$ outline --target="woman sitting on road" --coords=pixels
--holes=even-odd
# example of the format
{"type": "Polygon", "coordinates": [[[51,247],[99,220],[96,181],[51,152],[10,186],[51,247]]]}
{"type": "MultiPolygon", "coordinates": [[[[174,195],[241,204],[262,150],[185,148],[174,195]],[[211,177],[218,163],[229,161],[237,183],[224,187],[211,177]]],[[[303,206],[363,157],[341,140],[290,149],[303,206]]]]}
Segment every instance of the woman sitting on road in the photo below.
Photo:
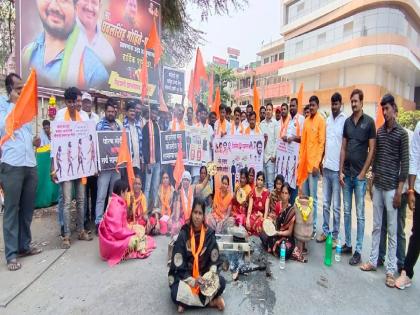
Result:
{"type": "Polygon", "coordinates": [[[207,217],[207,225],[215,230],[216,234],[225,233],[228,227],[234,225],[234,219],[230,217],[231,209],[232,194],[229,187],[229,176],[223,175],[221,181],[221,185],[218,191],[216,191],[213,202],[213,210],[207,217]]]}
{"type": "Polygon", "coordinates": [[[238,184],[235,189],[235,193],[232,200],[232,215],[235,219],[235,223],[238,225],[244,226],[245,224],[247,211],[248,207],[249,197],[252,190],[251,186],[248,183],[248,179],[249,175],[247,169],[245,168],[240,170],[240,180],[238,184]]]}
{"type": "Polygon", "coordinates": [[[225,280],[217,272],[217,265],[219,262],[219,251],[214,231],[205,225],[205,202],[195,197],[192,207],[191,215],[188,221],[182,228],[174,245],[168,277],[172,300],[178,307],[178,312],[181,313],[188,307],[204,307],[208,306],[218,308],[221,312],[225,306],[224,300],[221,296],[225,288],[225,280]]]}
{"type": "Polygon", "coordinates": [[[209,198],[210,196],[213,192],[213,190],[209,175],[206,166],[201,166],[200,171],[199,181],[198,183],[194,185],[194,197],[200,198],[201,199],[205,201],[207,207],[210,203],[209,198]]]}
{"type": "Polygon", "coordinates": [[[162,181],[158,191],[157,198],[156,196],[154,207],[154,212],[158,214],[159,219],[160,231],[161,234],[167,234],[171,230],[172,226],[172,222],[171,218],[172,210],[173,203],[174,189],[170,182],[169,174],[167,172],[163,172],[162,177],[162,181]]]}
{"type": "Polygon", "coordinates": [[[99,248],[101,257],[111,266],[118,264],[122,259],[147,258],[155,247],[154,239],[146,235],[144,227],[137,225],[129,225],[127,218],[127,205],[126,201],[128,197],[128,186],[126,182],[122,180],[117,180],[114,185],[112,197],[110,199],[107,210],[99,226],[98,232],[99,236],[99,248]]]}
{"type": "Polygon", "coordinates": [[[249,203],[247,216],[246,223],[246,228],[249,233],[257,236],[261,233],[262,229],[263,219],[267,218],[269,205],[269,197],[270,193],[265,187],[265,174],[261,171],[257,173],[256,186],[251,193],[249,203]]]}

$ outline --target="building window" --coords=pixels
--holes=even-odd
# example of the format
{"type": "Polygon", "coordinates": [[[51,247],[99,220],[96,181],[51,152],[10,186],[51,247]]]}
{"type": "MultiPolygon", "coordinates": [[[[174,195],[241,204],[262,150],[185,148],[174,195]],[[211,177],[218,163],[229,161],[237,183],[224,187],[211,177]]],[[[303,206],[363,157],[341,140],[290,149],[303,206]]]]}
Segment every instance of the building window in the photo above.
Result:
{"type": "Polygon", "coordinates": [[[302,52],[303,48],[303,40],[296,42],[295,51],[296,55],[300,55],[303,51],[302,52]]]}
{"type": "Polygon", "coordinates": [[[282,53],[279,53],[279,60],[284,60],[284,52],[280,52],[282,53]]]}
{"type": "Polygon", "coordinates": [[[267,58],[264,58],[264,62],[262,63],[266,64],[269,63],[269,57],[265,57],[267,58]]]}
{"type": "Polygon", "coordinates": [[[343,37],[345,38],[351,36],[352,36],[353,32],[353,21],[350,21],[343,25],[343,37]]]}
{"type": "Polygon", "coordinates": [[[323,45],[326,41],[326,33],[324,32],[325,33],[318,34],[317,39],[317,44],[319,45],[323,45]]]}
{"type": "Polygon", "coordinates": [[[299,13],[303,11],[304,9],[305,2],[301,1],[303,2],[300,2],[297,6],[297,12],[299,13]]]}

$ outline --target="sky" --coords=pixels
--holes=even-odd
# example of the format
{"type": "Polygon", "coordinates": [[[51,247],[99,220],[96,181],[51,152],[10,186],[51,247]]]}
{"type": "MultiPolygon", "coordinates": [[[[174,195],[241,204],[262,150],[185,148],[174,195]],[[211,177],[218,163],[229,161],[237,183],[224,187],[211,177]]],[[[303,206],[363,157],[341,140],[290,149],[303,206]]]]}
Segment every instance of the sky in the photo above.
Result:
{"type": "MultiPolygon", "coordinates": [[[[280,38],[280,0],[248,0],[248,5],[245,6],[243,11],[238,11],[232,10],[229,16],[209,16],[208,21],[201,21],[201,12],[196,6],[189,6],[188,10],[193,20],[193,26],[205,32],[204,37],[206,41],[200,48],[202,52],[205,62],[211,62],[214,55],[227,60],[227,47],[239,49],[241,54],[238,59],[241,65],[247,64],[256,60],[256,53],[261,47],[263,40],[265,44],[280,38]]],[[[188,70],[194,66],[193,59],[187,67],[188,70]]]]}

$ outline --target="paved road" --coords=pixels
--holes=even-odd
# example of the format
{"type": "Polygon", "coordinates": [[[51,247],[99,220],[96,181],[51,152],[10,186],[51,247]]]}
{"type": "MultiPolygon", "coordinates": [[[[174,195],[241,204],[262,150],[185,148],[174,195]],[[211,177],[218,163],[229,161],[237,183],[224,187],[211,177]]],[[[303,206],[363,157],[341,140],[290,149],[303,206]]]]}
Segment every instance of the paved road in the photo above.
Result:
{"type": "MultiPolygon", "coordinates": [[[[348,265],[348,257],[343,256],[343,261],[328,268],[323,265],[323,246],[312,241],[309,245],[309,264],[288,262],[285,270],[279,270],[277,259],[271,258],[273,277],[267,279],[264,272],[257,272],[241,278],[236,282],[232,282],[226,273],[228,284],[224,295],[226,303],[225,314],[390,314],[420,314],[420,301],[419,297],[420,283],[419,277],[415,278],[412,288],[405,291],[387,288],[384,283],[386,272],[382,269],[372,273],[363,273],[359,269],[348,265]]],[[[128,261],[112,268],[99,259],[97,238],[91,242],[74,241],[73,246],[68,250],[37,280],[27,289],[18,296],[5,308],[0,308],[0,314],[174,314],[176,310],[170,299],[167,281],[166,257],[168,237],[156,237],[157,248],[147,260],[128,261]]],[[[49,242],[45,247],[45,252],[59,246],[57,225],[54,216],[46,216],[34,220],[33,227],[34,241],[39,242],[49,242]]],[[[366,235],[363,257],[367,259],[370,246],[370,238],[366,235]]],[[[200,310],[200,314],[218,314],[216,310],[200,310]]],[[[371,220],[367,217],[366,231],[371,231],[371,220]]],[[[0,273],[8,272],[1,260],[0,273]]],[[[24,269],[32,267],[23,260],[24,269]]],[[[197,309],[186,313],[197,314],[197,309]]],[[[420,269],[417,265],[416,272],[420,275],[420,269]]],[[[7,289],[0,283],[0,290],[7,289]]]]}

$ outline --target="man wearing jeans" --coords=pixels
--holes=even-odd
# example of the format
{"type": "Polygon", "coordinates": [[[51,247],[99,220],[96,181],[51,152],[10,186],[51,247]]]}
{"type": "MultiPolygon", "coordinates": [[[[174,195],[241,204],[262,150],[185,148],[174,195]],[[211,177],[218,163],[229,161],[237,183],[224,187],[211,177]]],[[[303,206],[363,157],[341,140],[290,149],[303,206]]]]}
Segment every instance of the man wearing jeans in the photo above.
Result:
{"type": "MultiPolygon", "coordinates": [[[[106,198],[112,194],[114,183],[120,178],[120,174],[114,169],[110,170],[105,170],[100,172],[98,177],[97,184],[97,197],[95,210],[96,214],[95,225],[96,223],[96,231],[102,219],[105,208],[105,202],[106,198]]],[[[96,131],[120,131],[121,127],[120,126],[115,119],[116,115],[115,102],[109,98],[105,106],[105,117],[101,120],[99,122],[96,127],[96,131]]]]}
{"type": "Polygon", "coordinates": [[[279,132],[278,130],[279,126],[278,122],[273,118],[273,106],[271,102],[266,105],[266,116],[264,120],[260,123],[260,127],[261,131],[264,135],[264,164],[263,162],[266,182],[267,188],[271,191],[274,186],[274,179],[276,172],[275,167],[276,163],[276,145],[279,132]]]}
{"type": "Polygon", "coordinates": [[[388,240],[388,256],[386,270],[386,286],[393,288],[395,285],[394,275],[397,270],[396,247],[397,249],[397,227],[398,209],[401,205],[401,197],[404,184],[408,176],[409,166],[408,133],[396,122],[396,115],[398,110],[393,95],[387,94],[381,99],[381,106],[385,120],[385,124],[378,129],[376,151],[373,166],[373,216],[372,247],[371,254],[368,262],[362,265],[360,269],[364,271],[372,271],[376,270],[379,253],[379,247],[383,215],[384,209],[386,209],[388,240]]]}
{"type": "MultiPolygon", "coordinates": [[[[71,205],[73,194],[73,188],[74,188],[76,195],[77,228],[79,240],[91,241],[92,237],[84,230],[84,221],[85,213],[84,209],[85,195],[85,186],[80,178],[72,180],[61,182],[60,185],[64,204],[63,211],[64,236],[62,240],[61,248],[66,249],[70,248],[70,240],[71,232],[70,228],[71,218],[71,205]]],[[[74,87],[70,87],[64,91],[64,98],[66,106],[66,109],[56,116],[55,121],[59,122],[62,121],[73,121],[78,122],[87,121],[87,116],[81,114],[76,110],[78,98],[81,99],[82,94],[78,88],[74,87]]],[[[53,156],[51,162],[51,179],[55,182],[57,182],[57,177],[54,160],[53,156]]]]}
{"type": "Polygon", "coordinates": [[[317,96],[314,95],[309,98],[310,106],[310,116],[305,120],[301,140],[301,144],[299,152],[298,183],[301,187],[303,194],[313,198],[313,230],[312,239],[314,239],[316,235],[317,215],[318,198],[317,193],[318,182],[320,174],[320,167],[324,151],[325,139],[325,122],[323,117],[318,113],[319,105],[319,100],[317,96]]]}
{"type": "Polygon", "coordinates": [[[374,120],[369,116],[363,113],[363,92],[358,89],[354,89],[351,94],[352,115],[346,119],[343,131],[343,138],[340,156],[340,183],[343,188],[344,214],[345,243],[342,249],[342,254],[352,254],[352,248],[351,236],[352,228],[352,218],[351,216],[353,192],[354,191],[356,203],[357,227],[356,248],[352,257],[349,262],[350,265],[358,265],[361,261],[361,255],[363,243],[365,224],[365,205],[364,201],[367,184],[365,176],[370,166],[373,157],[376,139],[376,133],[374,120]]]}
{"type": "Polygon", "coordinates": [[[418,122],[416,126],[410,146],[409,167],[409,172],[407,196],[407,202],[409,207],[413,212],[413,216],[412,235],[410,236],[407,254],[404,262],[404,266],[401,272],[401,276],[396,281],[395,286],[400,289],[410,288],[414,274],[414,267],[418,259],[420,251],[420,175],[420,122],[418,122]]]}
{"type": "Polygon", "coordinates": [[[143,154],[144,162],[146,166],[146,173],[145,194],[149,208],[154,204],[154,200],[158,191],[160,179],[160,175],[161,167],[160,163],[161,159],[160,154],[160,132],[159,127],[157,123],[158,111],[158,107],[155,105],[151,105],[150,115],[150,119],[145,125],[142,130],[143,142],[143,154]]]}
{"type": "MultiPolygon", "coordinates": [[[[13,139],[6,140],[1,148],[0,179],[4,195],[3,231],[5,252],[7,267],[9,271],[15,271],[21,269],[21,264],[17,261],[17,257],[39,254],[42,250],[30,246],[32,238],[30,229],[35,202],[37,182],[37,173],[36,160],[34,152],[34,146],[39,146],[40,142],[40,138],[34,138],[32,132],[32,123],[28,123],[13,132],[13,139]]],[[[16,74],[12,73],[7,76],[5,82],[8,98],[0,98],[0,138],[5,135],[6,120],[15,106],[23,87],[23,83],[20,77],[16,74]]]]}
{"type": "Polygon", "coordinates": [[[326,125],[326,140],[323,170],[323,227],[322,225],[323,233],[317,238],[317,242],[324,242],[331,231],[333,238],[333,248],[335,248],[337,243],[340,226],[341,196],[341,189],[339,181],[339,172],[340,154],[343,130],[346,117],[342,110],[342,96],[338,93],[334,93],[331,98],[331,115],[327,118],[326,125]],[[331,202],[332,200],[333,214],[333,226],[332,231],[329,227],[331,202]]]}

